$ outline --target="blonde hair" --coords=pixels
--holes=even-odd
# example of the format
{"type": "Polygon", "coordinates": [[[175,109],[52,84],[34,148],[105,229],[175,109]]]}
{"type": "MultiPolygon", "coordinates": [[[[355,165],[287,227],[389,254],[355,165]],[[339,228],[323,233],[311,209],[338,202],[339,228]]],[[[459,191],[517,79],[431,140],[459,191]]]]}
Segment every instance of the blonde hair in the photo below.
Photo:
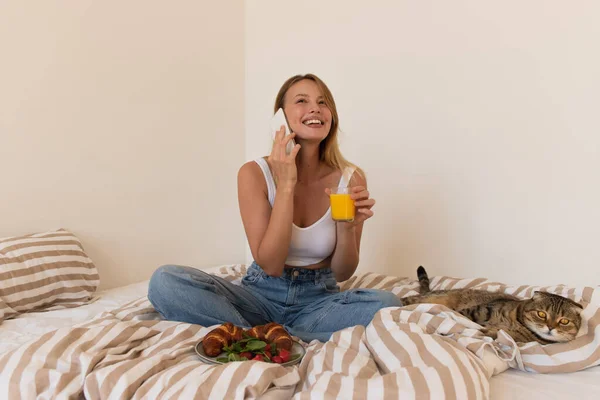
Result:
{"type": "Polygon", "coordinates": [[[314,74],[306,74],[304,75],[296,75],[286,80],[280,89],[277,95],[274,106],[274,112],[284,107],[284,101],[286,93],[292,85],[303,80],[310,80],[316,83],[323,95],[326,106],[330,109],[332,116],[331,126],[330,131],[326,138],[320,143],[319,152],[319,159],[332,168],[338,169],[343,172],[346,167],[353,167],[359,175],[364,176],[364,172],[354,164],[345,159],[341,153],[338,142],[339,120],[336,105],[332,93],[324,82],[314,74]]]}

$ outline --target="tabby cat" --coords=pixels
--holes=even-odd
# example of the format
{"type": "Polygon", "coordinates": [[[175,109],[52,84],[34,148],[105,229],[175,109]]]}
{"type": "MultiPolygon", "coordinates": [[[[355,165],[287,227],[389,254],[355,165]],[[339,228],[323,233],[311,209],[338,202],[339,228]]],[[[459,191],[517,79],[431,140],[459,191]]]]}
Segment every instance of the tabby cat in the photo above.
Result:
{"type": "Polygon", "coordinates": [[[536,291],[531,299],[520,299],[514,296],[503,293],[494,293],[483,290],[469,289],[438,290],[430,291],[428,274],[421,265],[417,270],[420,287],[420,295],[407,297],[402,299],[404,305],[420,303],[431,303],[443,305],[461,314],[484,327],[482,333],[495,339],[499,330],[503,330],[517,342],[529,342],[536,341],[542,344],[548,344],[558,342],[566,342],[574,339],[578,333],[581,323],[580,311],[584,308],[579,304],[567,298],[546,292],[536,291]]]}

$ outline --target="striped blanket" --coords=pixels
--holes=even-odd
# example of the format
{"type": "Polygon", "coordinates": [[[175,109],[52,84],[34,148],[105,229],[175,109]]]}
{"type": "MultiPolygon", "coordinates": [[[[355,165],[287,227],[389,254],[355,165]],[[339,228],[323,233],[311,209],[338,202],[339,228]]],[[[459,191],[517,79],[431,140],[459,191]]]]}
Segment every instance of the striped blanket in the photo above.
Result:
{"type": "MultiPolygon", "coordinates": [[[[202,363],[194,352],[194,344],[213,328],[161,320],[145,297],[103,314],[88,322],[48,333],[34,340],[0,355],[0,398],[78,398],[103,399],[184,398],[235,399],[258,398],[270,399],[289,398],[299,399],[326,398],[364,399],[415,398],[484,399],[489,397],[489,379],[510,367],[525,371],[547,373],[576,371],[600,364],[599,324],[600,288],[573,289],[562,286],[539,288],[528,286],[512,287],[479,279],[457,279],[446,277],[433,277],[432,288],[471,287],[528,296],[537,289],[563,294],[585,305],[583,326],[578,338],[570,343],[542,346],[535,344],[516,345],[506,334],[494,341],[482,335],[477,324],[442,306],[426,304],[382,309],[368,326],[355,326],[335,333],[329,341],[305,343],[307,353],[298,366],[289,367],[253,361],[214,366],[202,363]]],[[[389,290],[402,297],[414,294],[419,284],[413,280],[367,273],[342,283],[342,290],[361,287],[389,290]]],[[[243,265],[221,267],[213,273],[237,282],[246,271],[243,265]]]]}

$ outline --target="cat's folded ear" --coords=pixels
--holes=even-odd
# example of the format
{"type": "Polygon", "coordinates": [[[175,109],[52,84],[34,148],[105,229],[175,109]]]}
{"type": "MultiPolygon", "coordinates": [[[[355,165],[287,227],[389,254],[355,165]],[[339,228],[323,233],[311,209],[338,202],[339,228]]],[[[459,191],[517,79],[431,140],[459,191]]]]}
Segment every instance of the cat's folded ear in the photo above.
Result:
{"type": "Polygon", "coordinates": [[[576,307],[575,311],[579,312],[583,310],[584,308],[582,305],[574,301],[563,296],[558,295],[550,293],[538,291],[535,291],[533,297],[531,298],[535,301],[538,301],[549,298],[561,298],[569,304],[576,307]]]}
{"type": "Polygon", "coordinates": [[[580,304],[574,301],[569,300],[568,304],[569,303],[572,307],[571,306],[571,310],[579,315],[583,312],[584,307],[580,304]]]}
{"type": "Polygon", "coordinates": [[[531,298],[535,301],[538,301],[543,299],[547,297],[547,293],[539,291],[535,291],[533,297],[531,298]]]}

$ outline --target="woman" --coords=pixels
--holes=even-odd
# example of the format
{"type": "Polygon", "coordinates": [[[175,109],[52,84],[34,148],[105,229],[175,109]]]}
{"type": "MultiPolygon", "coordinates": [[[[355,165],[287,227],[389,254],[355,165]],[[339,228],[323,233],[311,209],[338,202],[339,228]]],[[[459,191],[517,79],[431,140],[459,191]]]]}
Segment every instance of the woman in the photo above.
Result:
{"type": "Polygon", "coordinates": [[[392,293],[378,290],[358,289],[341,292],[337,283],[348,279],[355,273],[359,260],[359,250],[364,221],[373,216],[374,199],[370,198],[364,174],[342,157],[337,143],[338,117],[334,100],[327,86],[315,75],[294,76],[286,81],[277,95],[274,110],[284,109],[292,134],[284,138],[284,128],[278,131],[270,155],[242,165],[238,175],[238,193],[241,216],[254,261],[239,286],[190,267],[162,266],[152,276],[149,289],[149,299],[163,318],[208,326],[229,322],[244,328],[273,321],[283,324],[289,332],[307,342],[316,339],[326,342],[333,332],[355,325],[367,325],[380,308],[401,305],[400,300],[392,293]],[[332,220],[328,196],[329,188],[350,185],[357,212],[353,222],[336,222],[332,220]],[[291,153],[286,155],[285,147],[291,138],[297,142],[291,153]]]}

